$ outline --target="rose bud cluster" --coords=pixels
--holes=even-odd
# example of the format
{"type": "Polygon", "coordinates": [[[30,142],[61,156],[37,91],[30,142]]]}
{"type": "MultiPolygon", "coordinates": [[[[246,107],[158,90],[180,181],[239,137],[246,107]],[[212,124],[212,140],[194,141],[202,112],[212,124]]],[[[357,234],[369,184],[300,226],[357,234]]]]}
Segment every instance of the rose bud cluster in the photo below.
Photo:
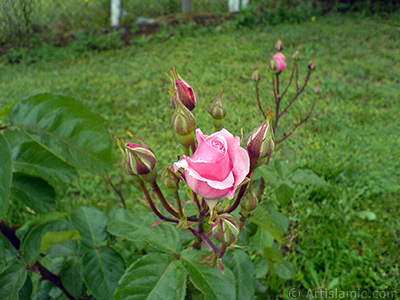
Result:
{"type": "Polygon", "coordinates": [[[236,217],[232,215],[224,213],[226,214],[218,215],[212,227],[212,233],[214,238],[218,241],[224,244],[230,244],[236,240],[240,232],[239,223],[236,217]]]}
{"type": "Polygon", "coordinates": [[[216,131],[220,131],[223,127],[223,120],[226,116],[227,112],[225,105],[222,99],[222,97],[223,89],[221,89],[220,93],[218,96],[214,101],[211,106],[209,110],[209,114],[211,115],[213,119],[213,123],[215,130],[216,131]]]}
{"type": "Polygon", "coordinates": [[[140,144],[132,143],[124,143],[122,151],[125,154],[123,160],[123,167],[126,172],[131,175],[139,175],[142,180],[151,182],[155,180],[156,175],[157,175],[155,167],[156,163],[156,157],[154,152],[149,145],[145,143],[142,139],[136,137],[140,142],[140,144]]]}
{"type": "Polygon", "coordinates": [[[248,152],[250,159],[250,166],[252,170],[253,170],[260,166],[265,162],[266,158],[271,155],[275,147],[275,139],[272,126],[272,115],[269,115],[266,120],[255,128],[250,134],[247,139],[246,143],[248,152]]]}

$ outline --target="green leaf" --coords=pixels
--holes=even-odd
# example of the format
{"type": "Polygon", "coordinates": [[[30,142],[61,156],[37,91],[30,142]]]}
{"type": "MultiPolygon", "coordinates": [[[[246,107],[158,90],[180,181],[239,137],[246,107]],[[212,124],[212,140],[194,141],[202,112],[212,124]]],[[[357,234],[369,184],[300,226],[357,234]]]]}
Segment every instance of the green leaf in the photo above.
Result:
{"type": "Polygon", "coordinates": [[[294,173],[291,178],[294,182],[304,185],[313,185],[319,187],[323,187],[325,184],[324,180],[319,176],[309,169],[299,169],[294,172],[294,173]]]}
{"type": "Polygon", "coordinates": [[[76,167],[83,168],[91,172],[98,174],[104,174],[106,170],[110,168],[112,162],[111,151],[111,143],[109,134],[103,124],[103,120],[96,114],[92,113],[87,107],[81,104],[74,99],[69,97],[47,94],[41,94],[23,100],[16,104],[10,115],[11,123],[18,125],[33,139],[57,156],[76,167]]]}
{"type": "Polygon", "coordinates": [[[269,231],[262,228],[263,227],[258,227],[256,234],[250,238],[251,243],[252,243],[259,246],[263,248],[266,247],[272,247],[274,241],[274,237],[273,236],[269,231]]]}
{"type": "Polygon", "coordinates": [[[254,266],[250,258],[247,253],[241,250],[237,250],[231,251],[225,254],[223,261],[226,266],[231,270],[235,278],[236,294],[237,299],[244,300],[248,299],[250,300],[254,298],[255,288],[256,287],[255,270],[254,266]]]}
{"type": "Polygon", "coordinates": [[[26,281],[27,276],[27,272],[22,264],[12,264],[0,274],[0,299],[5,300],[19,300],[19,293],[23,287],[26,281]]]}
{"type": "Polygon", "coordinates": [[[75,211],[71,215],[71,220],[76,229],[78,229],[81,235],[84,244],[92,248],[97,247],[106,239],[108,235],[106,231],[107,222],[107,218],[103,212],[95,208],[89,207],[82,207],[75,211]]]}
{"type": "Polygon", "coordinates": [[[293,265],[289,262],[284,262],[280,264],[279,264],[276,274],[280,277],[287,280],[291,279],[294,275],[294,269],[293,265]]]}
{"type": "Polygon", "coordinates": [[[281,184],[277,190],[276,191],[276,195],[277,199],[281,206],[285,206],[289,204],[293,196],[294,192],[289,186],[285,184],[281,184]]]}
{"type": "Polygon", "coordinates": [[[264,248],[264,254],[266,255],[267,259],[274,263],[283,263],[283,259],[281,253],[277,250],[276,250],[271,247],[268,247],[264,248]]]}
{"type": "Polygon", "coordinates": [[[151,228],[154,218],[149,218],[147,214],[143,215],[135,214],[123,209],[116,210],[113,210],[111,214],[107,229],[112,235],[135,242],[145,241],[153,247],[164,252],[179,253],[182,249],[180,236],[175,228],[169,224],[163,223],[151,228]]]}
{"type": "Polygon", "coordinates": [[[49,231],[45,233],[41,240],[41,243],[39,253],[41,253],[57,244],[58,244],[69,241],[77,240],[81,240],[81,237],[78,230],[74,229],[76,230],[72,230],[57,232],[53,232],[49,231]]]}
{"type": "MultiPolygon", "coordinates": [[[[63,236],[64,232],[73,229],[71,224],[64,220],[53,220],[34,225],[30,229],[23,233],[17,231],[17,235],[21,238],[21,246],[20,250],[27,264],[32,265],[35,263],[41,252],[41,247],[50,247],[52,242],[51,241],[46,241],[42,242],[42,238],[45,237],[46,233],[51,232],[53,237],[56,232],[63,236]]],[[[52,243],[56,244],[56,240],[52,243]]],[[[59,240],[60,244],[63,241],[59,240]]]]}
{"type": "Polygon", "coordinates": [[[292,172],[292,168],[289,164],[282,160],[275,160],[274,163],[274,167],[279,176],[283,179],[287,178],[292,172]]]}
{"type": "Polygon", "coordinates": [[[9,104],[4,106],[0,111],[0,117],[7,117],[9,116],[11,112],[14,107],[20,100],[15,100],[17,101],[14,101],[10,103],[9,104]]]}
{"type": "Polygon", "coordinates": [[[48,182],[41,178],[32,176],[18,172],[12,174],[13,176],[11,190],[11,195],[12,199],[16,200],[27,206],[33,210],[38,213],[44,213],[55,210],[56,194],[54,189],[48,182]]]}
{"type": "Polygon", "coordinates": [[[211,267],[200,262],[201,257],[201,253],[193,249],[188,249],[182,252],[181,259],[193,285],[204,294],[206,300],[217,300],[236,299],[235,286],[235,279],[231,270],[225,267],[225,278],[224,278],[221,271],[215,266],[211,267]]]}
{"type": "Polygon", "coordinates": [[[31,299],[31,298],[33,287],[32,281],[30,277],[28,276],[27,275],[25,282],[18,295],[21,300],[27,299],[31,299]]]}
{"type": "Polygon", "coordinates": [[[22,131],[7,131],[6,136],[12,146],[13,167],[15,171],[19,171],[34,176],[40,177],[49,182],[53,187],[65,189],[77,175],[77,169],[66,163],[34,141],[22,131]]]}
{"type": "Polygon", "coordinates": [[[76,257],[71,257],[67,260],[66,260],[61,270],[60,275],[61,281],[63,285],[71,295],[78,299],[79,299],[83,292],[83,287],[84,282],[82,277],[80,264],[78,262],[76,257]]]}
{"type": "Polygon", "coordinates": [[[124,261],[116,251],[109,247],[102,247],[98,248],[92,249],[85,253],[82,260],[83,266],[82,272],[86,285],[97,300],[111,300],[115,290],[121,277],[124,273],[125,269],[124,261]]]}
{"type": "Polygon", "coordinates": [[[7,211],[9,203],[10,191],[11,182],[12,178],[12,169],[11,150],[9,145],[5,137],[1,133],[0,135],[0,176],[0,218],[1,220],[7,211]]]}
{"type": "Polygon", "coordinates": [[[121,279],[120,284],[114,296],[114,300],[157,300],[161,299],[166,300],[180,300],[185,298],[186,286],[186,274],[180,261],[173,257],[162,253],[151,253],[138,260],[129,267],[121,279]]]}

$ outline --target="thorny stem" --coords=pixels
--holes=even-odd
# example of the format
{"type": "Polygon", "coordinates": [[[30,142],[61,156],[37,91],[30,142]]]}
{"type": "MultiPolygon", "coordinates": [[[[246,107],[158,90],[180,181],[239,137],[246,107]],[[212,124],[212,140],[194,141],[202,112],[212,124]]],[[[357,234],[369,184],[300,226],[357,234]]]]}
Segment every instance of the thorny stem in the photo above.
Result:
{"type": "Polygon", "coordinates": [[[259,92],[258,84],[255,85],[256,97],[258,106],[264,118],[266,118],[266,115],[262,108],[260,101],[259,92]]]}
{"type": "Polygon", "coordinates": [[[143,182],[140,185],[141,188],[146,197],[147,200],[151,208],[156,215],[162,220],[168,221],[170,222],[179,223],[179,221],[175,219],[169,218],[163,215],[157,208],[154,204],[153,200],[152,200],[151,196],[148,191],[147,188],[143,182]]]}
{"type": "Polygon", "coordinates": [[[112,182],[110,178],[107,175],[106,180],[117,194],[118,194],[123,205],[124,209],[127,209],[127,207],[123,196],[121,190],[121,184],[120,187],[117,189],[116,187],[112,182]]]}
{"type": "Polygon", "coordinates": [[[300,92],[299,91],[298,79],[299,75],[298,70],[298,64],[296,64],[296,82],[295,80],[296,84],[296,93],[300,92]]]}
{"type": "Polygon", "coordinates": [[[3,130],[8,129],[9,126],[2,126],[1,128],[0,126],[0,130],[3,130]]]}
{"type": "MultiPolygon", "coordinates": [[[[26,269],[32,271],[37,269],[43,280],[48,280],[54,285],[60,289],[70,300],[76,300],[76,298],[71,295],[66,289],[63,285],[59,276],[54,274],[50,271],[37,260],[33,267],[26,265],[26,269]]],[[[2,220],[0,223],[0,230],[4,237],[8,239],[15,249],[18,251],[20,250],[20,239],[16,236],[15,231],[11,228],[2,220]]]]}

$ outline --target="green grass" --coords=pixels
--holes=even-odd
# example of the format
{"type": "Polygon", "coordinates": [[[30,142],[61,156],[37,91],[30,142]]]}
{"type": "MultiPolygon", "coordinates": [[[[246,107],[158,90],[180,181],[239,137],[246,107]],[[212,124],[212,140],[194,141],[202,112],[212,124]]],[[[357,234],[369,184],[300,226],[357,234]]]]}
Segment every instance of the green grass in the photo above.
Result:
{"type": "MultiPolygon", "coordinates": [[[[297,156],[293,167],[308,167],[327,181],[324,189],[297,187],[293,205],[282,209],[294,221],[289,233],[294,239],[288,242],[286,254],[296,267],[296,275],[292,280],[284,281],[275,277],[268,277],[260,284],[259,299],[279,297],[287,298],[288,290],[293,287],[305,289],[325,288],[330,284],[341,290],[385,290],[400,291],[399,274],[400,221],[398,220],[400,188],[400,108],[398,104],[400,97],[400,23],[394,16],[388,19],[354,18],[335,16],[301,24],[272,26],[251,30],[223,30],[210,32],[179,29],[173,38],[166,39],[165,35],[153,37],[149,44],[139,39],[135,46],[104,52],[86,52],[78,54],[70,49],[52,50],[35,64],[0,65],[0,103],[3,105],[30,95],[47,92],[70,95],[86,104],[104,118],[113,135],[124,137],[126,129],[148,141],[157,154],[159,170],[173,163],[181,153],[170,127],[172,111],[167,90],[170,82],[163,72],[176,65],[180,73],[196,90],[200,99],[196,112],[199,127],[208,134],[212,131],[211,120],[206,112],[221,88],[225,88],[224,97],[228,112],[224,127],[239,136],[243,127],[245,137],[262,119],[256,107],[253,86],[250,78],[255,60],[264,76],[260,85],[264,107],[269,107],[273,97],[271,92],[267,66],[274,52],[273,46],[279,37],[285,45],[284,53],[289,60],[299,41],[302,41],[302,80],[308,62],[314,53],[317,67],[308,89],[294,111],[302,111],[313,98],[312,91],[318,77],[321,82],[322,93],[316,111],[326,108],[325,114],[301,127],[285,145],[296,150],[297,156]],[[368,220],[363,215],[365,211],[375,213],[376,220],[368,220]]],[[[74,199],[77,205],[89,201],[101,205],[118,201],[116,195],[106,192],[101,179],[84,173],[68,199],[74,199]]],[[[283,118],[282,126],[289,126],[294,118],[283,118]]],[[[128,197],[131,206],[137,197],[135,193],[128,197]]],[[[282,157],[282,151],[277,151],[276,157],[282,157]]]]}

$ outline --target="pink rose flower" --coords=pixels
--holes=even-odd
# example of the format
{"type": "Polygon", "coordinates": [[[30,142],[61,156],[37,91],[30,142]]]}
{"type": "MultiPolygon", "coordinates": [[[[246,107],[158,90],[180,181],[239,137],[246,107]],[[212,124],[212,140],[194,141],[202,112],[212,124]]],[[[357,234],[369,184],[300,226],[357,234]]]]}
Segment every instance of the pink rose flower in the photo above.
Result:
{"type": "Polygon", "coordinates": [[[273,58],[277,63],[277,67],[276,71],[278,74],[283,72],[286,68],[287,67],[287,63],[285,61],[285,57],[282,53],[278,53],[274,55],[273,58]]]}
{"type": "Polygon", "coordinates": [[[249,171],[250,160],[247,151],[240,147],[240,138],[233,136],[230,132],[225,129],[208,136],[203,134],[200,129],[196,129],[196,135],[198,142],[198,148],[192,157],[185,157],[173,165],[176,172],[179,168],[184,168],[184,174],[185,180],[191,189],[202,197],[209,199],[216,199],[225,196],[232,199],[238,186],[242,183],[249,171]]]}

